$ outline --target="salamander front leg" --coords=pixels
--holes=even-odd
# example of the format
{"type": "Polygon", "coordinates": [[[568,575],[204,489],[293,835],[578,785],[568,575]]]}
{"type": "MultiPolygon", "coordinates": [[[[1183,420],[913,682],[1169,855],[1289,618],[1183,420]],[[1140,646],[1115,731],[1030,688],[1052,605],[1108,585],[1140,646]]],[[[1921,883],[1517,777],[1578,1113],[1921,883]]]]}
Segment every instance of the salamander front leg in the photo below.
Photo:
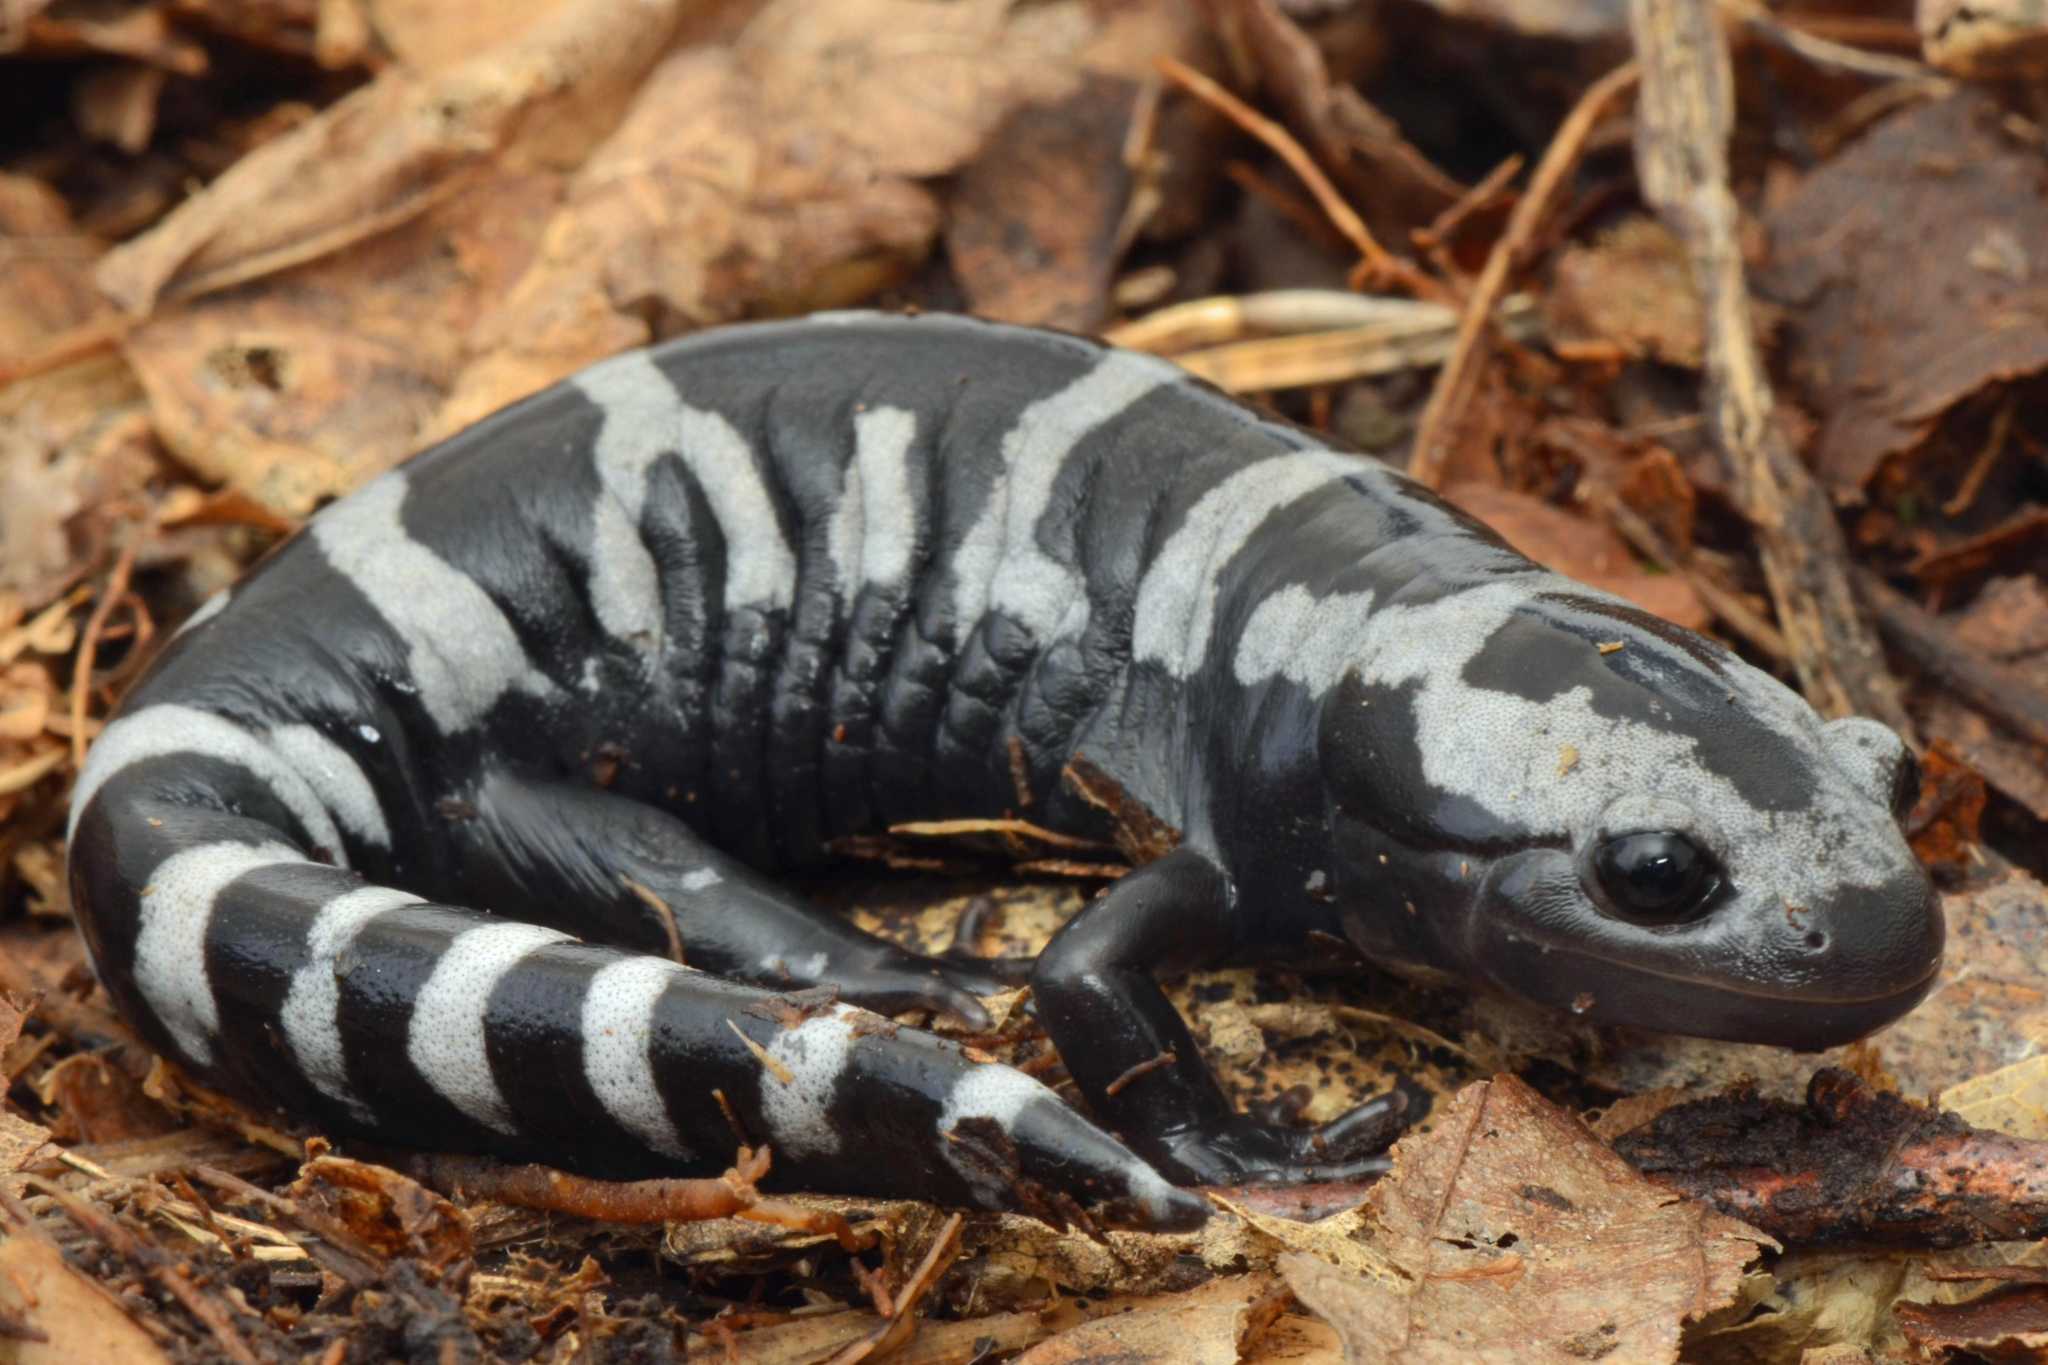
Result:
{"type": "Polygon", "coordinates": [[[1386,1168],[1380,1153],[1401,1127],[1407,1100],[1397,1091],[1375,1099],[1314,1130],[1264,1123],[1236,1112],[1208,1070],[1184,1021],[1157,984],[1154,972],[1183,972],[1224,958],[1231,944],[1232,887],[1213,861],[1184,847],[1127,875],[1106,895],[1066,924],[1041,953],[1032,981],[1038,1012],[1068,1069],[1097,1115],[1172,1180],[1200,1184],[1351,1179],[1386,1168]]]}
{"type": "Polygon", "coordinates": [[[798,898],[708,845],[689,826],[662,810],[602,790],[499,773],[484,780],[477,794],[475,818],[461,826],[468,854],[459,872],[469,891],[486,896],[493,907],[595,941],[667,956],[678,950],[688,965],[771,989],[833,985],[843,1000],[885,1013],[924,1008],[953,1015],[972,1028],[987,1028],[990,1018],[976,997],[1004,989],[996,974],[973,963],[927,957],[904,950],[798,898]]]}

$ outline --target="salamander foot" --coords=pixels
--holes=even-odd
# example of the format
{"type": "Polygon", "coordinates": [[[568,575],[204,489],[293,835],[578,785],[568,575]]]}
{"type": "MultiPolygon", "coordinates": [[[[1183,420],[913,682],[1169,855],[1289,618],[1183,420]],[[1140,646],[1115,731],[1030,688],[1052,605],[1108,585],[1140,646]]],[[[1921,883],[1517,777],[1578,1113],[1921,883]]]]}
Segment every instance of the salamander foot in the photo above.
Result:
{"type": "Polygon", "coordinates": [[[1163,1134],[1144,1148],[1146,1155],[1176,1184],[1235,1185],[1254,1183],[1305,1183],[1354,1180],[1385,1173],[1391,1167],[1384,1150],[1409,1123],[1411,1103],[1408,1093],[1397,1089],[1371,1099],[1326,1124],[1313,1128],[1285,1126],[1238,1114],[1220,1123],[1163,1134]]]}

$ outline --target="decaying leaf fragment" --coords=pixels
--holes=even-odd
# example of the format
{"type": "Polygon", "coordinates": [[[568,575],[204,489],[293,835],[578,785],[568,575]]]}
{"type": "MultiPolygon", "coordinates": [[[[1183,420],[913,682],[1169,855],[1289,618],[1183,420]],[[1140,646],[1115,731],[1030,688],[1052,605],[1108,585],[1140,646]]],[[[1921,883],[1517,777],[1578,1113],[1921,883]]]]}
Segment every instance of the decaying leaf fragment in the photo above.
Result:
{"type": "Polygon", "coordinates": [[[1433,1132],[1405,1139],[1394,1148],[1395,1166],[1368,1201],[1379,1217],[1378,1248],[1402,1278],[1346,1276],[1317,1261],[1295,1256],[1283,1262],[1290,1286],[1344,1337],[1348,1360],[1572,1362],[1603,1358],[1645,1362],[1676,1359],[1681,1324],[1732,1299],[1746,1265],[1773,1242],[1733,1219],[1671,1196],[1641,1177],[1573,1118],[1509,1075],[1462,1090],[1433,1132]]]}
{"type": "Polygon", "coordinates": [[[286,1191],[301,1207],[337,1221],[368,1246],[386,1255],[416,1258],[433,1270],[444,1270],[467,1261],[474,1251],[469,1220],[461,1209],[409,1178],[387,1167],[333,1156],[318,1156],[306,1163],[297,1182],[286,1191]]]}
{"type": "Polygon", "coordinates": [[[2016,1136],[2039,1139],[2048,1138],[2048,1056],[2036,1056],[1950,1087],[1937,1098],[1941,1108],[1958,1115],[1974,1126],[1993,1129],[2016,1136]]]}

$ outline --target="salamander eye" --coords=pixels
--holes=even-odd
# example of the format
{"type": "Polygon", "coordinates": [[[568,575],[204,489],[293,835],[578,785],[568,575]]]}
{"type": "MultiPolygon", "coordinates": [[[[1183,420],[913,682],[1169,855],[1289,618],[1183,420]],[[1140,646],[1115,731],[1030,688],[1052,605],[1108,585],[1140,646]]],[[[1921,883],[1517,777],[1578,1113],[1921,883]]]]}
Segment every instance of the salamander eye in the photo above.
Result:
{"type": "Polygon", "coordinates": [[[1700,910],[1718,887],[1720,880],[1712,859],[1685,835],[1671,830],[1623,834],[1606,840],[1596,851],[1593,866],[1612,909],[1623,917],[1644,924],[1661,925],[1682,922],[1700,910]]]}

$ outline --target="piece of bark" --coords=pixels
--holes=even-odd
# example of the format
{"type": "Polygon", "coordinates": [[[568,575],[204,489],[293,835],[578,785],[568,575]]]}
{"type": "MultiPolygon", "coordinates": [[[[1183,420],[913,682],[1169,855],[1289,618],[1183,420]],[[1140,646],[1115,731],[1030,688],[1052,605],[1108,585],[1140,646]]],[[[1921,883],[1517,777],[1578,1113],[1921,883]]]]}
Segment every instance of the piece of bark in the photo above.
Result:
{"type": "Polygon", "coordinates": [[[2048,1235],[2048,1143],[1972,1127],[1960,1117],[1873,1090],[1847,1072],[1830,1066],[1814,1073],[1804,1106],[1761,1097],[1753,1087],[1669,1109],[1646,1126],[1617,1140],[1614,1149],[1656,1182],[1743,1220],[1789,1245],[1951,1246],[2048,1235]]]}

